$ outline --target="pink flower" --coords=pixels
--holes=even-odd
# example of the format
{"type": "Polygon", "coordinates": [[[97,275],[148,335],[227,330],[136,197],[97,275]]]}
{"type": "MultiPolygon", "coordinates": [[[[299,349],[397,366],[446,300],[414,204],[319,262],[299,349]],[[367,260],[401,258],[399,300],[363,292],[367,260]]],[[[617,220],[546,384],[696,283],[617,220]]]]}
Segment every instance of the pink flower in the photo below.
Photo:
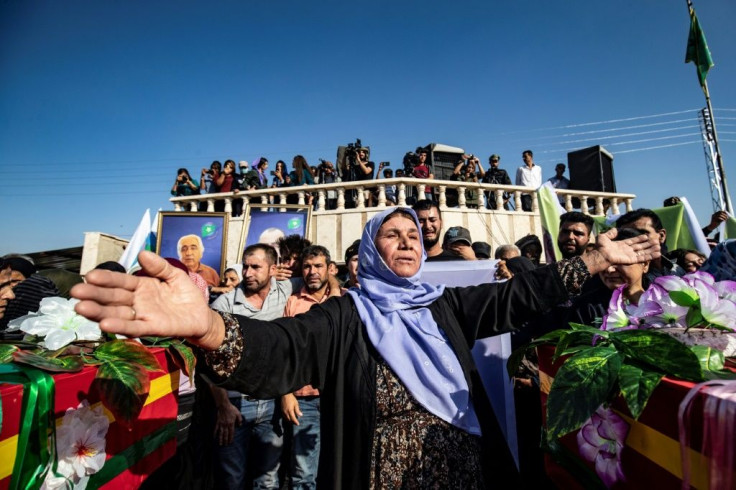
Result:
{"type": "Polygon", "coordinates": [[[609,488],[619,481],[625,480],[621,465],[620,455],[629,430],[629,425],[618,415],[612,410],[601,405],[591,417],[581,428],[577,435],[577,440],[580,454],[586,460],[594,463],[596,472],[603,482],[609,488]]]}

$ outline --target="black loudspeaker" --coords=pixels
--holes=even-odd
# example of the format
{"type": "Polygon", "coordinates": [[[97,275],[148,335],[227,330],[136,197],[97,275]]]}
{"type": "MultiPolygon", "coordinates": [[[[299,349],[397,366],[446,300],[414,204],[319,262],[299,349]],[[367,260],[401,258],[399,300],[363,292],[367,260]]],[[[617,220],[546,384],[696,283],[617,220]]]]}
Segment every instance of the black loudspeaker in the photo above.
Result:
{"type": "Polygon", "coordinates": [[[616,192],[616,187],[613,166],[613,155],[599,145],[568,153],[568,164],[570,179],[570,189],[575,190],[584,190],[604,192],[616,192]]]}

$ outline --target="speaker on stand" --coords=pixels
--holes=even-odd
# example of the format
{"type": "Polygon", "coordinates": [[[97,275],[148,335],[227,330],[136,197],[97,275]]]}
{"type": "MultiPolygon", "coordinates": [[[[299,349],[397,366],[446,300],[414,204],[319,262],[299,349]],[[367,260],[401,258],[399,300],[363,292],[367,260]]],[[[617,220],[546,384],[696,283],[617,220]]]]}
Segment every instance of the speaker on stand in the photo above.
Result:
{"type": "MultiPolygon", "coordinates": [[[[568,166],[570,178],[570,190],[583,190],[616,193],[616,188],[613,164],[613,155],[602,146],[598,145],[568,153],[568,166]]],[[[573,199],[573,207],[580,207],[580,199],[573,199]]],[[[587,203],[589,207],[595,206],[595,199],[590,198],[587,203]]],[[[604,200],[604,204],[608,204],[610,200],[604,200]]]]}

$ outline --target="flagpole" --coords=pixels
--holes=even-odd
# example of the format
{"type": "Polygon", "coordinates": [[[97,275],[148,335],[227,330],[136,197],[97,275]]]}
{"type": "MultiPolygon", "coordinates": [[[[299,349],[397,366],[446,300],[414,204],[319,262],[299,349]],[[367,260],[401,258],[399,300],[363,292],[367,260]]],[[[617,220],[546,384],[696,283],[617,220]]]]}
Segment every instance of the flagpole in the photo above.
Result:
{"type": "Polygon", "coordinates": [[[709,93],[707,81],[704,81],[703,89],[709,114],[712,130],[714,145],[716,153],[716,160],[718,167],[718,172],[720,179],[725,206],[725,211],[733,216],[733,209],[729,192],[721,153],[717,133],[714,114],[709,93]]]}
{"type": "MultiPolygon", "coordinates": [[[[720,182],[726,212],[733,216],[733,209],[727,183],[724,166],[716,129],[715,119],[708,87],[707,80],[703,79],[702,87],[705,97],[711,125],[714,145],[716,154],[716,163],[718,168],[717,170],[720,182]]],[[[688,11],[689,15],[693,8],[692,0],[687,0],[688,11]]]]}

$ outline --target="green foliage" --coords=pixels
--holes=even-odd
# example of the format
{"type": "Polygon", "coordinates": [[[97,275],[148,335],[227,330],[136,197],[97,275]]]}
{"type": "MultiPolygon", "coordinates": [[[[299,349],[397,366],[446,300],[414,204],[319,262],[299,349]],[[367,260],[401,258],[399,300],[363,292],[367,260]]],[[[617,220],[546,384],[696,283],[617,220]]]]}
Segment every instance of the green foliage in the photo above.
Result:
{"type": "Polygon", "coordinates": [[[580,427],[601,404],[608,400],[615,387],[622,361],[622,355],[612,347],[591,347],[572,356],[559,369],[552,384],[547,402],[547,417],[548,437],[560,437],[580,427]]]}
{"type": "MultiPolygon", "coordinates": [[[[724,370],[724,358],[722,352],[703,346],[688,347],[668,334],[653,329],[645,330],[630,329],[626,330],[602,331],[589,326],[571,323],[569,330],[557,330],[537,339],[524,348],[517,349],[508,360],[508,371],[513,375],[527,350],[545,344],[556,345],[553,361],[569,355],[556,374],[547,401],[547,425],[549,438],[556,438],[579,428],[603,402],[610,402],[618,393],[622,396],[634,418],[638,418],[646,407],[648,400],[664,376],[670,376],[695,382],[708,378],[735,379],[735,375],[724,370]]],[[[688,294],[677,296],[677,300],[694,305],[699,299],[688,294]]],[[[696,304],[693,309],[699,311],[696,304]]]]}
{"type": "Polygon", "coordinates": [[[97,389],[104,406],[114,414],[117,420],[125,424],[129,423],[138,416],[146,400],[150,387],[150,382],[147,370],[142,366],[131,362],[118,361],[114,362],[104,362],[100,365],[92,388],[97,389]]]}
{"type": "Polygon", "coordinates": [[[669,291],[669,296],[677,305],[689,308],[699,302],[699,297],[695,291],[691,290],[677,290],[675,291],[669,291]]]}
{"type": "Polygon", "coordinates": [[[723,352],[708,346],[702,345],[695,345],[690,347],[697,357],[703,372],[718,371],[724,369],[725,359],[723,352]]]}
{"type": "Polygon", "coordinates": [[[78,356],[72,356],[57,358],[47,357],[25,350],[18,350],[12,353],[13,360],[18,363],[28,365],[45,371],[58,373],[71,372],[77,372],[83,370],[84,364],[78,356]]]}
{"type": "Polygon", "coordinates": [[[560,329],[548,333],[532,341],[526,345],[518,348],[512,352],[507,361],[507,371],[510,377],[514,376],[518,370],[521,364],[523,358],[526,353],[533,348],[539,345],[553,343],[559,339],[563,335],[568,331],[560,329]]]}
{"type": "Polygon", "coordinates": [[[120,361],[138,364],[150,371],[162,371],[154,355],[143,345],[133,340],[126,339],[124,340],[116,340],[104,343],[97,348],[94,352],[94,357],[103,362],[113,362],[120,361]]]}
{"type": "Polygon", "coordinates": [[[13,361],[13,353],[19,350],[15,345],[7,344],[0,344],[0,364],[8,363],[13,361]]]}
{"type": "Polygon", "coordinates": [[[101,363],[93,385],[99,391],[102,402],[116,417],[124,423],[128,423],[138,416],[148,394],[150,385],[148,371],[162,371],[154,355],[143,345],[133,340],[126,339],[107,342],[101,345],[94,351],[93,356],[101,363]]]}
{"type": "Polygon", "coordinates": [[[615,346],[627,357],[644,364],[661,373],[692,381],[703,381],[703,375],[698,358],[692,350],[676,339],[666,334],[652,330],[626,330],[611,333],[610,338],[615,346]]]}
{"type": "Polygon", "coordinates": [[[190,378],[190,383],[194,382],[193,377],[196,364],[196,357],[190,347],[178,340],[171,342],[168,348],[168,351],[171,355],[176,365],[190,378]]]}
{"type": "Polygon", "coordinates": [[[622,395],[626,402],[630,412],[635,419],[639,417],[646,406],[648,400],[652,393],[663,377],[661,373],[645,369],[625,362],[621,367],[618,380],[622,395]]]}

